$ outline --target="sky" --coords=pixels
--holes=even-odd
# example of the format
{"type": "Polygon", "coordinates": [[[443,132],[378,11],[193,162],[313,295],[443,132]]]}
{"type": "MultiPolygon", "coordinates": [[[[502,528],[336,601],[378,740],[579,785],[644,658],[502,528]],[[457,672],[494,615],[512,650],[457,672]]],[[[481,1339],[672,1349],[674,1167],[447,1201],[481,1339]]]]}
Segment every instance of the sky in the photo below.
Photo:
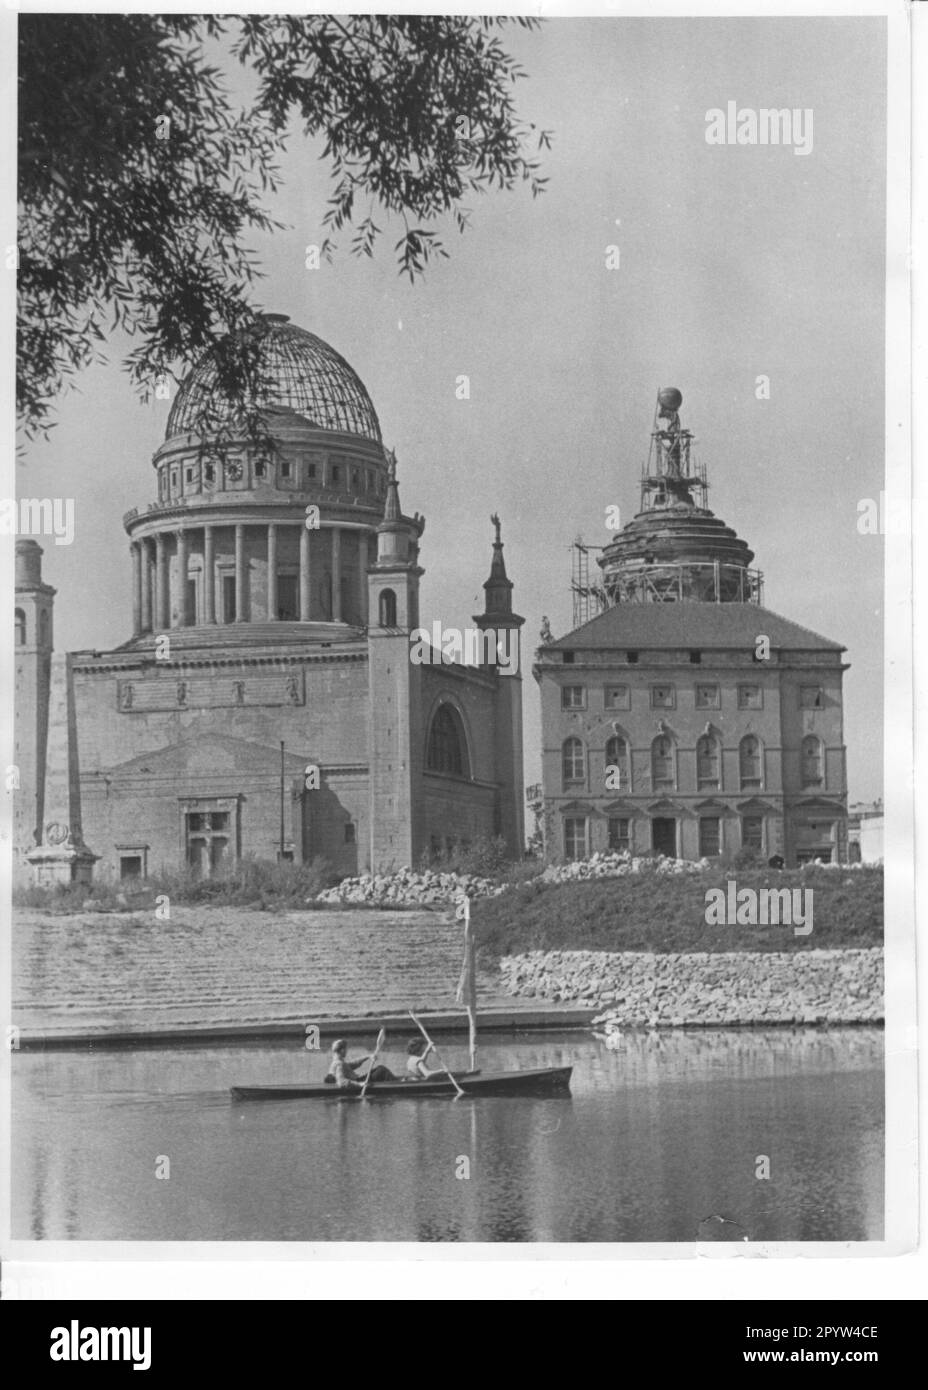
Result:
{"type": "MultiPolygon", "coordinates": [[[[570,546],[579,534],[591,545],[607,544],[606,509],[618,503],[624,523],[636,512],[657,387],[675,385],[683,394],[682,422],[694,432],[710,481],[709,506],[750,544],[765,575],[765,606],[846,646],[845,717],[850,801],[882,795],[883,537],[859,530],[859,507],[884,487],[885,21],[878,19],[551,19],[536,33],[507,30],[505,42],[529,75],[516,89],[519,115],[552,132],[552,149],[542,155],[548,191],[533,201],[527,187],[473,199],[470,230],[440,229],[451,259],[435,262],[414,286],[399,277],[391,248],[399,233],[388,222],[373,261],[350,257],[346,236],[333,264],[306,270],[306,247],[322,241],[321,219],[332,184],[318,145],[295,135],[283,160],[284,186],[268,207],[288,230],[250,240],[266,272],[255,300],[324,338],[351,362],[371,393],[387,445],[396,450],[403,510],[424,512],[422,619],[462,628],[481,607],[491,554],[491,512],[499,512],[515,607],[526,619],[524,649],[530,656],[546,614],[556,637],[571,629],[570,546]],[[706,113],[733,101],[741,108],[788,107],[813,112],[811,148],[706,143],[706,113]],[[769,399],[757,399],[757,377],[769,377],[769,399]],[[465,374],[471,398],[461,400],[455,386],[465,374]]],[[[17,476],[20,495],[74,497],[77,533],[70,547],[45,541],[44,577],[57,588],[55,628],[57,650],[116,646],[131,633],[130,561],[122,514],[155,498],[151,458],[163,437],[170,402],[140,403],[119,363],[131,343],[113,338],[110,366],[90,368],[61,399],[51,439],[28,446],[17,476]]],[[[527,669],[524,686],[526,782],[540,777],[538,689],[527,669]]]]}

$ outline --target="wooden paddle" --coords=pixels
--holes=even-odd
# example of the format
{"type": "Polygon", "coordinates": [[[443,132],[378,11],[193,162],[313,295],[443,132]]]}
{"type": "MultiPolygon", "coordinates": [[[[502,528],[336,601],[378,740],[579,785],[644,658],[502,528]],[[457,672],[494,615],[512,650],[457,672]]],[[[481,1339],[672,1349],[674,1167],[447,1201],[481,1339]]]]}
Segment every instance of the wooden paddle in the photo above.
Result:
{"type": "Polygon", "coordinates": [[[416,1016],[411,1009],[409,1010],[410,1016],[420,1030],[426,1042],[435,1053],[437,1059],[441,1067],[445,1070],[448,1077],[452,1082],[455,1087],[457,1094],[456,1099],[465,1094],[464,1090],[460,1087],[453,1074],[447,1067],[442,1058],[438,1050],[430,1038],[424,1026],[416,1016]]]}
{"type": "Polygon", "coordinates": [[[371,1057],[367,1074],[366,1074],[359,1099],[364,1100],[371,1075],[375,1067],[377,1061],[377,1057],[385,1042],[386,1038],[386,1033],[383,1028],[378,1033],[374,1051],[371,1057]]]}

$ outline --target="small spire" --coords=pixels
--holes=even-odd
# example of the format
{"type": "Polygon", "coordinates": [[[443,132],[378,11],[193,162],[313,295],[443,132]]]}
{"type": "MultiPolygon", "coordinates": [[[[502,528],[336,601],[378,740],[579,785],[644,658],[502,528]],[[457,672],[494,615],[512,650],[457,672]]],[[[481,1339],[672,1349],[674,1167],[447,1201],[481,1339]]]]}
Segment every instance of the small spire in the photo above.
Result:
{"type": "Polygon", "coordinates": [[[498,514],[494,513],[490,519],[495,531],[489,579],[482,585],[485,592],[485,611],[479,620],[487,622],[491,620],[512,617],[512,596],[513,584],[507,577],[501,537],[501,523],[498,514]]]}
{"type": "Polygon", "coordinates": [[[503,554],[503,544],[501,538],[501,522],[498,514],[494,513],[490,518],[491,523],[495,529],[495,538],[493,544],[493,552],[489,582],[484,585],[485,589],[494,586],[504,585],[507,591],[511,591],[513,585],[508,581],[503,554]]]}

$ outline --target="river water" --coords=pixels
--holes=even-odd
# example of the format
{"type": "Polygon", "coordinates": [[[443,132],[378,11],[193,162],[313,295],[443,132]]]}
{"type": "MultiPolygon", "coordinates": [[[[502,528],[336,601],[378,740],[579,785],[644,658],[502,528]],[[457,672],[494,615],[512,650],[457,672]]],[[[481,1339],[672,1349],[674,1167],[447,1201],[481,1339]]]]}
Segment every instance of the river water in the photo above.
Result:
{"type": "MultiPolygon", "coordinates": [[[[575,1068],[569,1097],[232,1103],[229,1085],[322,1079],[325,1058],[290,1043],[14,1053],[13,1136],[13,1237],[21,1239],[513,1242],[770,1241],[853,1241],[881,1239],[883,1215],[883,1033],[874,1029],[795,1029],[626,1033],[615,1051],[585,1031],[481,1038],[479,1065],[485,1070],[568,1064],[575,1068]]],[[[452,1066],[466,1062],[457,1040],[439,1044],[452,1066]]],[[[398,1050],[384,1059],[399,1072],[404,1058],[398,1050]]]]}

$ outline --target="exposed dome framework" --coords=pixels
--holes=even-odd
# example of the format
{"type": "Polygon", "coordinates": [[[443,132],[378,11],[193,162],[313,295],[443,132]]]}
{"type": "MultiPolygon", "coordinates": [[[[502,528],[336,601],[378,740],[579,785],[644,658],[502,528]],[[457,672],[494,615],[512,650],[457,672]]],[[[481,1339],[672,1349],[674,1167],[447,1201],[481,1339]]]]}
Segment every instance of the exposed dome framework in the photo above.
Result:
{"type": "MultiPolygon", "coordinates": [[[[289,322],[284,315],[265,315],[258,369],[261,385],[257,407],[291,410],[320,430],[337,432],[369,440],[378,445],[382,443],[379,421],[366,388],[350,364],[323,339],[289,322]]],[[[168,418],[166,438],[200,433],[203,420],[208,420],[210,429],[233,422],[238,412],[235,402],[223,397],[217,386],[218,370],[215,357],[208,353],[183,381],[168,418]]]]}

